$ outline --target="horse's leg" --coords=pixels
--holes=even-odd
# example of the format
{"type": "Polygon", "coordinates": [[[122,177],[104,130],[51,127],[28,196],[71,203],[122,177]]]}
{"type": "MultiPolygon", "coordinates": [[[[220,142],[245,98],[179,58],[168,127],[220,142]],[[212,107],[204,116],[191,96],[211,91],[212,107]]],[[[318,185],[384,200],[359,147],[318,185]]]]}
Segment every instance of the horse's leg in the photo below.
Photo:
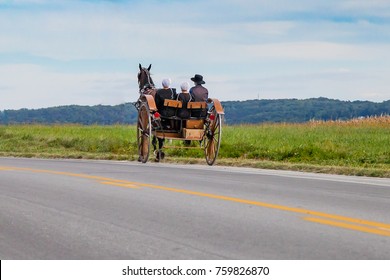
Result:
{"type": "Polygon", "coordinates": [[[165,139],[158,138],[159,146],[159,148],[156,154],[156,156],[155,161],[158,162],[163,159],[164,159],[165,155],[165,154],[162,149],[163,149],[163,147],[165,139]]]}
{"type": "Polygon", "coordinates": [[[159,143],[159,149],[161,150],[163,147],[165,140],[165,139],[158,138],[160,139],[158,139],[159,143]]]}
{"type": "Polygon", "coordinates": [[[152,143],[154,151],[157,149],[157,141],[156,136],[153,136],[152,141],[152,143]]]}

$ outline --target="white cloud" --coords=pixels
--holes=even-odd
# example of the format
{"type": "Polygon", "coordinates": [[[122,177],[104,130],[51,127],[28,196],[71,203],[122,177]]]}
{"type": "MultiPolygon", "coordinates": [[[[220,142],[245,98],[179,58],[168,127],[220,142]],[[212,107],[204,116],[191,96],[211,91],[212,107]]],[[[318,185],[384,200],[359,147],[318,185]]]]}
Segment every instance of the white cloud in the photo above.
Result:
{"type": "Polygon", "coordinates": [[[136,88],[136,79],[122,73],[113,73],[109,74],[93,73],[84,74],[58,73],[50,71],[40,66],[19,64],[20,65],[6,65],[0,66],[0,75],[2,78],[0,93],[1,100],[0,109],[35,108],[72,104],[85,105],[108,104],[113,105],[136,100],[136,93],[131,89],[136,88]]]}
{"type": "Polygon", "coordinates": [[[364,14],[362,13],[369,14],[375,11],[375,15],[379,15],[382,16],[387,14],[390,10],[389,4],[388,0],[369,0],[371,1],[363,0],[343,0],[345,1],[340,1],[339,5],[341,9],[343,9],[357,12],[360,14],[364,14]]]}
{"type": "Polygon", "coordinates": [[[110,104],[135,101],[137,93],[136,74],[139,62],[145,64],[152,63],[155,82],[159,87],[162,77],[171,76],[176,86],[196,73],[203,74],[214,97],[224,100],[241,100],[259,98],[307,98],[321,96],[352,100],[369,97],[376,101],[390,99],[388,94],[390,69],[389,40],[390,25],[383,18],[390,9],[389,1],[293,1],[279,0],[273,1],[259,0],[239,1],[235,0],[219,1],[113,1],[25,1],[13,2],[25,8],[0,10],[0,104],[1,108],[40,107],[68,104],[110,104]],[[128,63],[127,69],[117,61],[128,63]],[[101,69],[93,69],[97,61],[101,69]],[[31,11],[29,4],[38,6],[31,11]]]}
{"type": "Polygon", "coordinates": [[[370,44],[362,45],[344,44],[328,42],[312,42],[287,42],[271,44],[263,44],[243,46],[244,52],[254,58],[266,58],[289,59],[314,60],[341,60],[339,61],[352,60],[357,61],[362,60],[385,59],[390,57],[387,55],[390,45],[372,45],[370,44]]]}

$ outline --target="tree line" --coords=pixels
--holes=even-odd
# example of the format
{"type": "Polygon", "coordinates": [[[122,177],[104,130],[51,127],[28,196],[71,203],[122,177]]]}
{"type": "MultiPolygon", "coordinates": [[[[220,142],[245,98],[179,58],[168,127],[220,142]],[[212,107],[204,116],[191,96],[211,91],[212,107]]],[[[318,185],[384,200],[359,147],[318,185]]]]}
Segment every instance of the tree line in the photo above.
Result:
{"type": "MultiPolygon", "coordinates": [[[[367,101],[343,101],[319,97],[321,98],[299,99],[267,99],[240,101],[229,101],[221,102],[225,111],[224,122],[229,125],[240,124],[254,124],[266,122],[286,122],[295,123],[306,122],[312,120],[345,120],[354,118],[384,115],[390,115],[390,100],[379,103],[367,101]]],[[[97,124],[101,125],[124,124],[135,124],[137,121],[137,111],[131,102],[113,106],[106,105],[86,106],[73,105],[36,109],[30,109],[8,110],[0,111],[0,124],[30,124],[34,123],[41,124],[81,124],[86,125],[97,124]]]]}

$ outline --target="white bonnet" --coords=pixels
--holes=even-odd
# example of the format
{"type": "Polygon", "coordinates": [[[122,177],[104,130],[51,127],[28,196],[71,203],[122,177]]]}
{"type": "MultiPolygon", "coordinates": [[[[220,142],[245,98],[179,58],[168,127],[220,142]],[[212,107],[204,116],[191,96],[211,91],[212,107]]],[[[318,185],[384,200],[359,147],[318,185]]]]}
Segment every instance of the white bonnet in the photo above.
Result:
{"type": "Polygon", "coordinates": [[[189,91],[188,90],[190,86],[188,82],[184,82],[180,85],[181,89],[181,90],[185,91],[189,91]]]}
{"type": "Polygon", "coordinates": [[[162,80],[162,83],[163,87],[167,88],[170,87],[171,83],[171,79],[170,78],[166,78],[162,80]]]}

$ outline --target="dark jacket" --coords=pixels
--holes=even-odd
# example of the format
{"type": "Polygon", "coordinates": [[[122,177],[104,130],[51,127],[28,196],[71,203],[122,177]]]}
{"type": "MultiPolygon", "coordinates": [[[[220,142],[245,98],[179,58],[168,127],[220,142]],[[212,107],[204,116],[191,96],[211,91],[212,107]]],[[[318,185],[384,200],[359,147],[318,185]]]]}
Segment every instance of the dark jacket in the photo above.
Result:
{"type": "Polygon", "coordinates": [[[206,102],[208,98],[208,90],[204,87],[201,85],[196,85],[190,89],[190,93],[192,96],[194,100],[194,101],[199,102],[203,101],[206,102]]]}
{"type": "Polygon", "coordinates": [[[188,93],[179,93],[178,96],[178,100],[182,102],[182,108],[178,109],[177,115],[181,118],[186,119],[190,118],[190,111],[187,107],[188,102],[193,101],[191,95],[188,93]]]}
{"type": "MultiPolygon", "coordinates": [[[[208,98],[208,90],[204,87],[202,85],[198,84],[190,89],[190,93],[193,99],[193,101],[198,102],[207,102],[208,98]]],[[[199,118],[200,117],[202,118],[206,117],[207,113],[207,109],[200,109],[198,110],[192,110],[192,112],[191,117],[195,117],[199,118]]]]}
{"type": "Polygon", "coordinates": [[[166,107],[164,105],[164,100],[167,99],[171,99],[175,100],[177,98],[176,89],[172,88],[166,89],[162,88],[164,89],[158,89],[155,96],[155,100],[158,111],[162,116],[170,117],[174,116],[176,112],[176,108],[166,107]]]}

